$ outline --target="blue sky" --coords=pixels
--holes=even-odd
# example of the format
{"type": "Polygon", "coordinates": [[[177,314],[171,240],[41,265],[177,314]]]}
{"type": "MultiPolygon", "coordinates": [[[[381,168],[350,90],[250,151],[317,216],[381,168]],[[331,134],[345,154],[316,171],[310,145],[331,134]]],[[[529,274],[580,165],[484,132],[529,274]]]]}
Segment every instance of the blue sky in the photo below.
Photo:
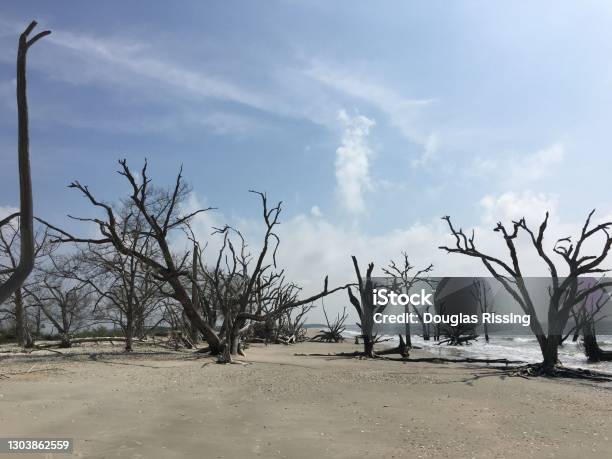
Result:
{"type": "Polygon", "coordinates": [[[32,18],[54,33],[31,50],[29,65],[32,153],[37,213],[62,224],[66,214],[88,213],[84,201],[64,187],[75,178],[90,185],[104,200],[119,198],[123,183],[114,174],[117,159],[125,157],[136,167],[147,157],[156,180],[168,184],[182,162],[196,200],[221,209],[214,218],[248,225],[260,212],[247,189],[266,190],[271,197],[285,202],[286,255],[301,281],[309,282],[301,267],[317,261],[326,272],[336,260],[328,252],[338,249],[338,260],[354,251],[373,258],[366,250],[374,244],[383,262],[402,248],[413,252],[417,263],[446,263],[435,250],[443,231],[437,224],[440,215],[450,214],[463,225],[489,229],[496,219],[525,214],[539,218],[545,208],[554,212],[559,228],[572,228],[594,206],[605,216],[612,210],[610,200],[612,81],[612,7],[609,2],[358,2],[296,1],[68,2],[4,2],[0,8],[0,207],[17,205],[15,142],[14,64],[17,35],[32,18]]]}

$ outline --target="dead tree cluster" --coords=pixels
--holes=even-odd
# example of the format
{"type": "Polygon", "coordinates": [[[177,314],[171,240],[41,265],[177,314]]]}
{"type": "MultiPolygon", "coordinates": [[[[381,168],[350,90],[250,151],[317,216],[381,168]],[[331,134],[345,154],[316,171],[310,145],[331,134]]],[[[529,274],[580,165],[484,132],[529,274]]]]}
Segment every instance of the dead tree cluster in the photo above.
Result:
{"type": "MultiPolygon", "coordinates": [[[[223,240],[217,255],[214,268],[205,271],[208,287],[212,293],[212,297],[219,308],[222,321],[220,331],[224,344],[221,357],[222,362],[231,362],[232,356],[241,353],[241,340],[257,324],[264,324],[269,330],[274,328],[273,324],[282,322],[283,316],[286,320],[288,313],[347,287],[343,286],[329,290],[326,276],[323,288],[320,292],[306,298],[300,299],[300,288],[294,283],[287,281],[284,270],[277,269],[276,254],[280,241],[276,232],[282,207],[281,201],[271,207],[266,195],[260,192],[250,191],[260,199],[264,229],[264,233],[258,249],[252,252],[244,237],[240,231],[230,226],[226,226],[216,229],[215,234],[223,240]]],[[[290,340],[295,341],[295,335],[290,340]]]]}
{"type": "Polygon", "coordinates": [[[53,225],[54,242],[87,245],[87,255],[81,259],[93,269],[87,279],[74,273],[74,279],[86,282],[118,312],[129,337],[134,334],[136,317],[143,317],[143,308],[163,303],[167,314],[175,320],[178,315],[172,306],[180,305],[180,316],[188,332],[181,336],[205,340],[209,351],[225,362],[231,362],[233,356],[242,352],[242,341],[257,324],[275,324],[293,330],[291,335],[283,338],[277,331],[276,338],[297,341],[306,311],[298,309],[347,286],[328,289],[326,277],[322,291],[307,298],[300,298],[300,288],[287,280],[283,270],[277,270],[276,253],[280,241],[275,231],[281,210],[281,202],[271,207],[265,194],[253,192],[260,199],[265,230],[259,249],[253,254],[241,232],[230,226],[215,229],[214,236],[221,238],[221,246],[213,266],[205,266],[200,242],[195,239],[190,225],[194,217],[210,208],[183,213],[183,203],[190,190],[183,180],[182,171],[178,174],[173,188],[168,190],[152,187],[146,162],[137,177],[122,159],[119,172],[128,182],[130,193],[120,209],[99,200],[87,186],[75,181],[69,187],[79,191],[91,205],[99,211],[99,216],[72,219],[95,224],[100,236],[92,238],[76,237],[53,225]],[[171,243],[173,233],[186,234],[192,240],[193,251],[176,252],[171,243]],[[162,302],[162,298],[172,298],[172,303],[162,302]],[[98,271],[106,283],[98,281],[98,271]]]}
{"type": "MultiPolygon", "coordinates": [[[[90,188],[75,180],[69,187],[79,192],[95,212],[94,216],[69,218],[96,227],[97,235],[82,238],[34,217],[30,168],[26,71],[27,53],[33,45],[51,32],[44,31],[30,37],[37,23],[33,21],[18,38],[16,85],[18,126],[19,211],[0,219],[0,321],[14,323],[19,345],[31,346],[46,321],[58,332],[62,346],[71,346],[78,331],[99,323],[110,323],[122,330],[128,352],[134,339],[146,339],[148,333],[155,334],[158,326],[169,326],[175,341],[191,348],[204,340],[208,351],[225,363],[241,352],[247,339],[289,343],[305,339],[305,318],[315,302],[344,288],[359,318],[364,357],[397,352],[407,359],[412,337],[409,323],[396,348],[375,352],[374,346],[382,340],[374,328],[374,315],[385,308],[373,304],[373,263],[369,264],[363,277],[356,257],[352,257],[357,283],[329,289],[327,276],[320,291],[303,298],[300,287],[287,279],[284,271],[277,266],[276,254],[280,241],[277,231],[283,203],[270,204],[265,193],[250,191],[259,199],[264,230],[262,239],[250,247],[240,230],[228,225],[216,229],[212,236],[220,239],[220,250],[211,256],[213,263],[205,263],[207,241],[199,241],[192,229],[193,219],[211,208],[186,211],[184,204],[190,190],[180,170],[170,189],[153,186],[146,161],[138,174],[131,170],[126,160],[119,161],[119,172],[129,187],[126,198],[116,205],[98,198],[90,188]],[[54,254],[59,244],[76,244],[76,252],[54,254]],[[176,242],[183,235],[190,241],[189,249],[179,249],[176,242]],[[45,231],[35,231],[35,220],[45,227],[45,231]]],[[[594,328],[607,299],[593,302],[592,297],[612,285],[606,278],[594,283],[583,283],[580,278],[605,274],[609,270],[601,266],[610,251],[612,222],[591,225],[592,211],[575,242],[569,237],[557,240],[551,247],[545,247],[544,238],[548,223],[548,212],[537,230],[529,226],[523,217],[508,226],[499,222],[493,230],[500,235],[508,254],[508,261],[478,249],[473,231],[470,237],[444,216],[455,244],[440,249],[480,260],[488,271],[531,317],[531,326],[542,351],[542,363],[529,369],[532,374],[557,374],[562,371],[557,349],[567,337],[583,331],[585,349],[590,360],[609,360],[610,354],[597,346],[594,328]],[[516,242],[523,235],[549,270],[551,284],[544,328],[525,283],[516,242]],[[563,261],[564,278],[549,254],[550,250],[563,261]],[[585,244],[599,240],[599,250],[585,254],[585,244]],[[570,316],[575,324],[567,330],[570,316]]],[[[404,252],[401,263],[393,262],[383,271],[393,279],[393,289],[407,293],[417,282],[428,282],[431,266],[415,271],[404,252]]],[[[328,328],[314,338],[323,341],[342,341],[347,309],[331,321],[323,309],[328,328]]],[[[489,293],[483,285],[474,285],[473,297],[482,312],[487,312],[489,293]]],[[[413,308],[423,324],[423,339],[428,340],[431,332],[422,319],[426,310],[413,308]]]]}

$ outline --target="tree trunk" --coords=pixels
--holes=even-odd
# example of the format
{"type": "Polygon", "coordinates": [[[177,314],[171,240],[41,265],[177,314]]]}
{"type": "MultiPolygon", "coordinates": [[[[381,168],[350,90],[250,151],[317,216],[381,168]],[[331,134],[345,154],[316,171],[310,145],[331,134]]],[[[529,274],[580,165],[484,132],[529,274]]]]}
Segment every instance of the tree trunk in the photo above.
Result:
{"type": "Polygon", "coordinates": [[[374,356],[374,343],[370,335],[363,334],[363,338],[364,350],[364,354],[365,356],[373,358],[374,356]]]}
{"type": "Polygon", "coordinates": [[[20,255],[19,264],[11,275],[4,283],[0,284],[0,304],[4,303],[8,298],[20,288],[34,268],[35,251],[34,242],[33,207],[31,175],[29,149],[29,135],[26,72],[27,50],[36,41],[50,33],[49,31],[41,32],[28,41],[28,35],[38,23],[33,21],[20,36],[17,55],[16,86],[18,122],[18,162],[20,189],[20,218],[19,222],[20,234],[20,255]]]}
{"type": "Polygon", "coordinates": [[[199,330],[206,341],[212,354],[219,354],[224,351],[224,347],[215,331],[202,318],[199,313],[195,309],[191,300],[187,294],[179,279],[173,278],[168,281],[174,289],[174,296],[181,304],[190,322],[199,330]]]}
{"type": "Polygon", "coordinates": [[[430,331],[429,324],[423,323],[422,324],[422,329],[423,337],[424,341],[429,341],[430,339],[430,331]]]}
{"type": "Polygon", "coordinates": [[[130,353],[133,349],[134,324],[133,318],[128,316],[126,323],[125,338],[126,338],[125,345],[125,351],[130,353]]]}
{"type": "Polygon", "coordinates": [[[560,335],[549,335],[546,340],[544,346],[542,350],[543,356],[543,366],[546,371],[551,370],[559,364],[558,355],[558,349],[561,339],[560,335]]]}
{"type": "Polygon", "coordinates": [[[591,320],[585,320],[583,327],[583,342],[585,353],[589,362],[612,361],[612,351],[605,351],[600,348],[597,341],[594,324],[591,320]]]}
{"type": "Polygon", "coordinates": [[[410,311],[409,307],[409,303],[405,306],[406,320],[405,327],[406,343],[405,343],[407,347],[411,348],[412,347],[411,338],[411,326],[409,318],[410,311]]]}
{"type": "Polygon", "coordinates": [[[26,321],[26,316],[22,293],[19,287],[15,292],[14,296],[16,329],[16,334],[18,345],[25,348],[33,348],[33,341],[28,329],[26,321]]]}
{"type": "MultiPolygon", "coordinates": [[[[192,268],[192,303],[195,310],[199,313],[201,309],[200,306],[200,301],[199,288],[197,283],[198,275],[198,244],[194,241],[193,245],[192,268]]],[[[198,330],[194,323],[188,320],[188,328],[189,338],[194,345],[197,345],[199,340],[199,335],[198,330]]]]}
{"type": "Polygon", "coordinates": [[[232,337],[230,349],[230,353],[233,355],[238,355],[240,352],[240,337],[237,335],[232,336],[232,337]]]}
{"type": "Polygon", "coordinates": [[[72,344],[71,341],[69,334],[61,331],[60,336],[60,348],[70,348],[72,344]]]}

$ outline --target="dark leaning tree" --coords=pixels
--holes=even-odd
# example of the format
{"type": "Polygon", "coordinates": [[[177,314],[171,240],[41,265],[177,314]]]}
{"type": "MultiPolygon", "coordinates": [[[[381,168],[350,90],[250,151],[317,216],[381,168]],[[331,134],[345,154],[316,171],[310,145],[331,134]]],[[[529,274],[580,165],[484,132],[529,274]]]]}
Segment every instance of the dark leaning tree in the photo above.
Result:
{"type": "Polygon", "coordinates": [[[612,222],[607,222],[594,226],[590,226],[594,210],[588,216],[577,240],[573,244],[570,237],[557,240],[551,250],[563,260],[568,275],[560,277],[558,268],[544,248],[544,237],[548,222],[549,214],[547,213],[537,232],[530,229],[524,218],[513,222],[511,228],[507,228],[499,221],[493,231],[500,234],[506,245],[510,258],[508,262],[483,252],[476,247],[474,240],[474,232],[468,237],[463,231],[454,227],[449,216],[444,217],[455,240],[455,247],[442,246],[438,248],[451,253],[456,253],[480,259],[489,272],[519,304],[523,311],[531,316],[530,327],[537,339],[542,353],[543,361],[539,364],[526,367],[526,373],[534,375],[563,375],[573,373],[562,367],[558,357],[558,349],[562,341],[564,329],[573,309],[591,295],[612,285],[612,281],[604,279],[596,283],[580,283],[579,276],[601,275],[609,270],[600,266],[606,258],[612,244],[610,233],[612,222]],[[531,242],[533,247],[549,269],[551,278],[547,314],[547,331],[543,326],[536,314],[534,303],[526,287],[515,243],[521,232],[525,234],[531,242]],[[594,242],[597,237],[601,238],[600,250],[593,254],[583,254],[583,245],[587,242],[594,242]]]}
{"type": "Polygon", "coordinates": [[[43,31],[30,38],[30,34],[37,25],[37,21],[32,21],[20,36],[17,57],[17,72],[16,85],[18,121],[18,154],[20,193],[20,212],[11,215],[0,221],[0,227],[6,224],[15,218],[19,217],[20,239],[20,255],[19,262],[6,280],[0,284],[0,305],[4,302],[20,288],[30,274],[34,267],[35,251],[33,205],[29,152],[28,112],[26,82],[26,59],[29,48],[42,38],[50,34],[50,31],[43,31]]]}
{"type": "Polygon", "coordinates": [[[125,160],[121,160],[119,174],[127,180],[131,193],[126,201],[135,211],[122,216],[113,206],[98,200],[86,186],[75,181],[69,187],[79,190],[90,203],[101,212],[102,217],[86,218],[75,218],[76,220],[94,223],[98,228],[99,238],[82,238],[76,237],[52,225],[48,225],[59,234],[55,234],[55,242],[65,242],[86,243],[92,245],[111,246],[122,255],[132,257],[150,269],[157,280],[169,287],[171,296],[181,305],[190,322],[202,335],[207,342],[212,353],[219,354],[223,349],[223,343],[213,328],[200,314],[196,308],[184,280],[189,278],[190,272],[187,262],[187,255],[178,259],[171,249],[170,241],[171,233],[184,230],[195,216],[211,209],[201,209],[185,214],[181,214],[180,204],[189,190],[182,177],[182,169],[177,175],[174,187],[169,190],[154,188],[148,175],[146,161],[140,172],[141,181],[138,181],[125,160]],[[155,254],[146,253],[129,243],[124,236],[123,228],[130,227],[135,220],[145,221],[144,227],[138,229],[139,237],[148,237],[155,246],[155,254]]]}

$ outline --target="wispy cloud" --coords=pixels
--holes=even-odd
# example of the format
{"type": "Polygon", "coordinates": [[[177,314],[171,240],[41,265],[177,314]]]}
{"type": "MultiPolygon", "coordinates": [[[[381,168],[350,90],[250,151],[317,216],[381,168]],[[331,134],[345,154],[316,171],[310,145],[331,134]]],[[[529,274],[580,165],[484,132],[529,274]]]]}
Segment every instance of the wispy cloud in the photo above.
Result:
{"type": "Polygon", "coordinates": [[[513,162],[510,173],[511,180],[532,181],[538,180],[550,174],[553,167],[559,164],[563,161],[565,154],[564,146],[560,143],[555,144],[525,156],[513,162]]]}
{"type": "Polygon", "coordinates": [[[363,192],[371,187],[371,181],[369,173],[369,158],[371,154],[371,150],[367,142],[367,137],[371,127],[375,125],[375,121],[362,115],[350,116],[343,110],[338,113],[338,119],[344,124],[344,130],[342,138],[342,144],[336,149],[336,173],[337,191],[343,207],[353,214],[363,213],[365,209],[365,204],[363,192]]]}
{"type": "Polygon", "coordinates": [[[414,165],[422,165],[430,160],[440,144],[440,138],[434,133],[420,126],[418,121],[421,111],[434,103],[435,99],[413,99],[405,97],[392,89],[346,70],[325,64],[316,60],[306,71],[307,75],[317,81],[335,90],[364,101],[374,106],[388,116],[391,122],[408,140],[423,147],[423,153],[419,159],[415,160],[414,165]]]}
{"type": "Polygon", "coordinates": [[[549,146],[536,151],[532,153],[505,155],[500,158],[475,158],[467,169],[469,175],[486,178],[491,178],[500,183],[507,188],[513,188],[535,182],[552,174],[555,168],[563,162],[566,154],[565,148],[562,143],[557,142],[549,146]]]}
{"type": "Polygon", "coordinates": [[[105,38],[96,38],[89,36],[60,30],[55,32],[49,37],[49,41],[56,46],[69,51],[75,52],[77,57],[89,64],[96,60],[95,75],[91,72],[69,75],[73,81],[79,78],[94,78],[98,76],[100,80],[115,82],[119,79],[131,85],[135,83],[141,86],[143,79],[159,83],[169,88],[192,96],[222,99],[261,109],[267,109],[265,97],[226,80],[203,72],[189,69],[177,63],[151,54],[150,47],[138,41],[116,40],[105,38]]]}

